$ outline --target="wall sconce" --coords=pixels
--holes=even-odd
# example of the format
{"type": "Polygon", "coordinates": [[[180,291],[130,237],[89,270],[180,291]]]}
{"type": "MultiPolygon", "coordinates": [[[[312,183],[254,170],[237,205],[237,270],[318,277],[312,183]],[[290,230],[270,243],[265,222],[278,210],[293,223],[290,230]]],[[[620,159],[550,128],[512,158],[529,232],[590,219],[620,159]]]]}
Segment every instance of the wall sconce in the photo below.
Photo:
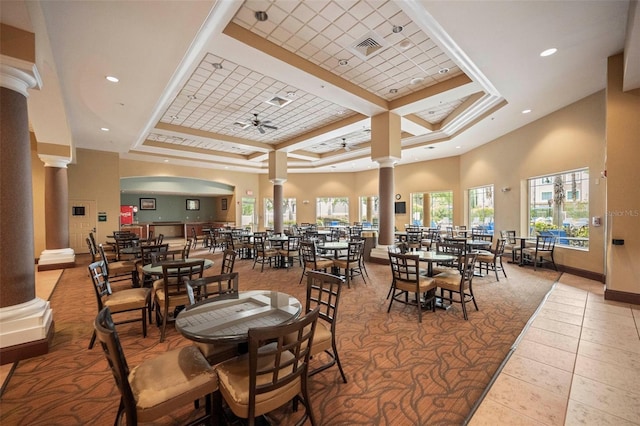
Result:
{"type": "Polygon", "coordinates": [[[303,202],[302,203],[306,205],[309,204],[309,200],[303,200],[303,202]]]}
{"type": "Polygon", "coordinates": [[[504,192],[508,192],[512,189],[509,187],[504,187],[500,190],[504,193],[504,192]]]}

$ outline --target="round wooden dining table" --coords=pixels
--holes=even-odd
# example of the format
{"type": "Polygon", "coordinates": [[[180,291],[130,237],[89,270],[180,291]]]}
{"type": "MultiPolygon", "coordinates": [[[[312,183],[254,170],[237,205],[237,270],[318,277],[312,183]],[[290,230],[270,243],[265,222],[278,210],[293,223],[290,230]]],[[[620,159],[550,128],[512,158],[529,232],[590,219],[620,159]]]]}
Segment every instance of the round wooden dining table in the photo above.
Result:
{"type": "Polygon", "coordinates": [[[222,298],[206,299],[194,305],[188,307],[177,315],[175,325],[177,330],[186,338],[195,341],[206,343],[245,343],[248,339],[248,332],[249,328],[273,326],[285,323],[299,317],[302,312],[302,305],[297,299],[285,293],[267,290],[255,290],[253,291],[243,291],[226,295],[222,298]]]}
{"type": "Polygon", "coordinates": [[[204,258],[188,258],[184,260],[180,259],[178,260],[170,260],[156,264],[151,263],[143,266],[143,273],[151,276],[160,277],[163,275],[163,270],[162,268],[163,264],[182,263],[192,261],[197,261],[204,260],[204,269],[210,268],[215,264],[212,260],[204,258]]]}

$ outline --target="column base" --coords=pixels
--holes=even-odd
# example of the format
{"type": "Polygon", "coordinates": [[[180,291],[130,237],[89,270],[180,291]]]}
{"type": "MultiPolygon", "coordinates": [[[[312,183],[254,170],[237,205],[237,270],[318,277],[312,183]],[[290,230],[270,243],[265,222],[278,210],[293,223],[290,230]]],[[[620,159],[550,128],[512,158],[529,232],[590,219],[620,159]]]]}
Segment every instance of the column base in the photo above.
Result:
{"type": "Polygon", "coordinates": [[[370,256],[370,262],[374,263],[383,264],[389,264],[388,247],[391,247],[388,245],[378,245],[371,249],[370,256]]]}
{"type": "Polygon", "coordinates": [[[73,249],[69,248],[63,248],[65,249],[45,250],[42,252],[38,261],[38,271],[69,268],[75,267],[75,254],[73,249]]]}
{"type": "Polygon", "coordinates": [[[0,365],[43,354],[48,352],[49,342],[53,334],[53,317],[49,302],[36,297],[33,300],[17,305],[0,308],[0,365]]]}

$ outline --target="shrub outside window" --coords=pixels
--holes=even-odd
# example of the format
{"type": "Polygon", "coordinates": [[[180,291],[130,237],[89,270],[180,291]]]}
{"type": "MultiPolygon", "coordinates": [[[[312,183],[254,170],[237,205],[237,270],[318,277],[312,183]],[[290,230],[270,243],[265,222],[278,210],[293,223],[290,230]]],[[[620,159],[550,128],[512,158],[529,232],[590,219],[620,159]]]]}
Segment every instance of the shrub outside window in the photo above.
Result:
{"type": "MultiPolygon", "coordinates": [[[[283,226],[288,227],[296,223],[296,198],[284,198],[283,201],[283,226]]],[[[266,228],[274,228],[274,206],[272,198],[264,198],[264,224],[266,228]]]]}
{"type": "Polygon", "coordinates": [[[553,175],[544,176],[528,179],[529,195],[529,235],[556,235],[556,245],[578,248],[588,249],[589,243],[589,169],[572,170],[553,175]]]}
{"type": "Polygon", "coordinates": [[[341,225],[349,225],[349,199],[346,197],[322,197],[316,199],[316,218],[318,226],[325,226],[325,227],[341,225]]]}
{"type": "Polygon", "coordinates": [[[425,227],[446,229],[447,226],[452,226],[453,220],[453,191],[440,191],[442,192],[413,193],[411,196],[411,209],[412,225],[417,226],[425,226],[425,227]],[[425,215],[425,201],[428,202],[428,215],[425,215]]]}
{"type": "Polygon", "coordinates": [[[492,185],[469,189],[469,224],[473,230],[473,228],[480,228],[486,233],[493,233],[494,227],[494,189],[493,185],[492,185]]]}

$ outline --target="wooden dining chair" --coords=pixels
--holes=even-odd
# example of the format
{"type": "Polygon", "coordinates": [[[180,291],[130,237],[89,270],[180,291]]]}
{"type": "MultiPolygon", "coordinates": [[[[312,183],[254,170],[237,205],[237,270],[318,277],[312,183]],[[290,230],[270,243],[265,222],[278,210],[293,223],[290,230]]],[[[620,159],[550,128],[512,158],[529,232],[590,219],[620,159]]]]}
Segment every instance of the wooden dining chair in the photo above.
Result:
{"type": "MultiPolygon", "coordinates": [[[[238,272],[230,272],[216,275],[199,278],[195,280],[188,280],[184,282],[186,286],[189,299],[189,305],[184,309],[188,310],[201,303],[205,303],[232,297],[238,293],[239,287],[239,276],[238,272]]],[[[196,341],[195,345],[205,357],[210,364],[214,365],[238,355],[239,355],[238,343],[212,343],[196,341]]]]}
{"type": "Polygon", "coordinates": [[[134,261],[125,260],[123,261],[108,261],[109,257],[105,254],[105,250],[102,244],[98,245],[101,258],[105,263],[105,267],[110,281],[113,282],[121,281],[131,279],[133,287],[139,287],[139,277],[136,265],[134,261]]]}
{"type": "Polygon", "coordinates": [[[394,301],[406,304],[416,305],[418,313],[418,322],[422,322],[422,312],[423,304],[431,307],[432,311],[435,311],[435,295],[436,285],[433,278],[427,277],[421,274],[418,255],[405,254],[389,251],[388,254],[392,274],[391,293],[390,301],[387,312],[389,313],[394,301]],[[414,297],[409,298],[410,295],[414,297]]]}
{"type": "Polygon", "coordinates": [[[307,284],[305,312],[309,312],[320,306],[318,321],[311,350],[311,357],[315,357],[324,352],[330,360],[309,371],[310,377],[337,364],[343,382],[347,384],[347,379],[340,361],[336,341],[336,328],[340,298],[345,281],[342,277],[318,271],[308,271],[307,276],[307,284]]]}
{"type": "Polygon", "coordinates": [[[188,260],[173,262],[166,262],[162,264],[163,277],[162,286],[155,290],[154,299],[154,306],[156,314],[156,322],[161,328],[160,343],[165,340],[166,326],[170,316],[174,321],[178,311],[190,304],[188,292],[185,283],[188,280],[194,280],[202,277],[204,269],[204,259],[188,260]]]}
{"type": "Polygon", "coordinates": [[[193,420],[192,424],[218,424],[222,423],[221,403],[216,372],[194,346],[187,346],[166,351],[153,358],[148,358],[138,365],[130,369],[113,322],[109,308],[105,307],[98,314],[94,323],[94,329],[114,378],[120,394],[120,401],[114,425],[124,424],[134,426],[141,422],[151,422],[166,415],[174,413],[202,398],[206,399],[204,413],[200,418],[193,420]]]}
{"type": "Polygon", "coordinates": [[[502,271],[506,279],[508,277],[503,266],[502,259],[504,252],[506,240],[499,238],[496,241],[495,247],[490,250],[479,250],[477,260],[480,273],[482,273],[483,265],[485,265],[487,273],[491,270],[495,273],[496,280],[499,281],[498,271],[502,271]]]}
{"type": "Polygon", "coordinates": [[[455,271],[445,272],[438,274],[433,277],[435,285],[440,289],[440,298],[451,303],[461,303],[464,319],[468,320],[466,304],[470,302],[474,304],[476,311],[479,310],[473,290],[472,284],[478,253],[465,253],[461,259],[461,269],[455,271]]]}
{"type": "Polygon", "coordinates": [[[300,285],[308,269],[311,270],[327,272],[327,269],[334,267],[334,260],[321,257],[317,255],[315,242],[311,241],[303,241],[301,244],[301,252],[303,267],[303,269],[299,283],[300,285]]]}
{"type": "Polygon", "coordinates": [[[358,240],[348,242],[347,257],[345,258],[340,258],[332,260],[335,267],[344,271],[344,275],[346,279],[347,285],[350,288],[351,283],[356,276],[361,276],[366,285],[366,280],[363,273],[361,260],[363,252],[364,240],[358,240]]]}
{"type": "MultiPolygon", "coordinates": [[[[122,324],[141,321],[143,337],[147,336],[147,315],[149,315],[149,321],[151,321],[150,310],[150,289],[146,288],[136,288],[124,289],[112,292],[109,281],[107,268],[105,260],[100,260],[90,264],[88,268],[95,292],[98,310],[99,313],[104,307],[108,307],[115,314],[135,312],[139,310],[142,316],[138,318],[129,316],[129,319],[120,321],[115,324],[122,324]]],[[[96,333],[94,329],[88,348],[92,350],[96,337],[96,333]]]]}
{"type": "Polygon", "coordinates": [[[249,426],[256,425],[256,417],[274,410],[294,400],[301,401],[305,408],[305,413],[298,425],[309,419],[312,426],[316,424],[309,397],[308,386],[308,376],[309,360],[320,307],[317,308],[296,320],[276,326],[253,328],[248,330],[248,356],[240,356],[217,365],[220,392],[227,405],[236,416],[246,419],[249,426]],[[292,340],[291,335],[295,336],[292,340]]]}

